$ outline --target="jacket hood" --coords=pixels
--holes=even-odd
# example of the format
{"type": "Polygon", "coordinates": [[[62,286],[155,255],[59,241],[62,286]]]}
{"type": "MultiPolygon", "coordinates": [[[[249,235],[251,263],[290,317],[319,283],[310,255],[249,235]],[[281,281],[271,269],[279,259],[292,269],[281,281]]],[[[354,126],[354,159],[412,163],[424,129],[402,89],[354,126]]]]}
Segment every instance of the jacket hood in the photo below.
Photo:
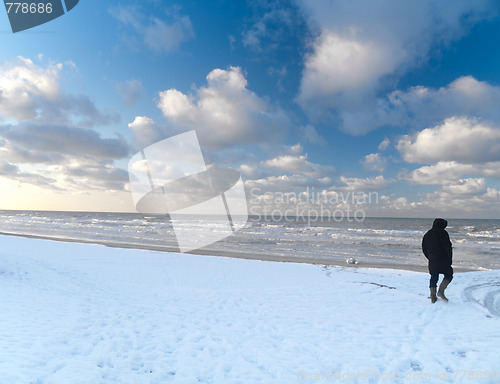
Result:
{"type": "Polygon", "coordinates": [[[436,218],[433,223],[433,228],[438,228],[443,229],[447,227],[447,221],[441,218],[436,218]]]}

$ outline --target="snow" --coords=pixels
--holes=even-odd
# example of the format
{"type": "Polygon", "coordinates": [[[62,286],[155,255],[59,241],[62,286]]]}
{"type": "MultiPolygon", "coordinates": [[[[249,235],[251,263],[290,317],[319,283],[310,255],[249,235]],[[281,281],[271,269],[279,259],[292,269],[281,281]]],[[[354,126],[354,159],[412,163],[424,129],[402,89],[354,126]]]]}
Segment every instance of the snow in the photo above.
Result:
{"type": "Polygon", "coordinates": [[[16,384],[85,383],[356,383],[415,382],[442,383],[500,383],[500,270],[456,274],[447,291],[450,302],[431,304],[428,298],[428,274],[401,270],[371,269],[271,262],[112,248],[96,245],[1,236],[0,260],[0,383],[16,384]]]}

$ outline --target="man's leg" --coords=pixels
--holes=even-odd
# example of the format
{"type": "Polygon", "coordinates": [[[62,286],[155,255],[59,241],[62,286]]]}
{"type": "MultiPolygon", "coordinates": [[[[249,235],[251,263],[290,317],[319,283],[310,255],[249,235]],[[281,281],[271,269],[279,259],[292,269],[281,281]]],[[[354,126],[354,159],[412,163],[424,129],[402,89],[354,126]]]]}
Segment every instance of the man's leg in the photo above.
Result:
{"type": "Polygon", "coordinates": [[[430,294],[431,302],[434,303],[437,301],[436,291],[439,274],[431,274],[429,286],[430,288],[430,294]]]}
{"type": "Polygon", "coordinates": [[[430,276],[430,280],[429,287],[431,288],[435,288],[437,287],[437,283],[439,278],[439,274],[431,274],[430,276]]]}
{"type": "Polygon", "coordinates": [[[448,300],[444,293],[445,290],[453,278],[453,274],[449,274],[445,275],[443,280],[440,285],[437,295],[445,301],[448,302],[448,300]]]}

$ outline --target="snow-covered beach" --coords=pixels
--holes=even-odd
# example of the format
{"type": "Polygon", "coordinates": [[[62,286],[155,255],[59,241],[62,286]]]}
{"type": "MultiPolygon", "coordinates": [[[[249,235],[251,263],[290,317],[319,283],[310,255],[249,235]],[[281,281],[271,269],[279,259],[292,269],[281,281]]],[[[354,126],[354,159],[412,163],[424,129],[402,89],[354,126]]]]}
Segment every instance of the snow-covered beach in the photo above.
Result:
{"type": "Polygon", "coordinates": [[[224,258],[107,247],[101,245],[61,242],[1,235],[0,268],[0,383],[308,383],[343,382],[360,383],[407,382],[500,383],[499,335],[500,315],[500,274],[498,270],[458,273],[447,291],[450,302],[431,304],[428,298],[428,274],[414,271],[358,268],[224,258]]]}

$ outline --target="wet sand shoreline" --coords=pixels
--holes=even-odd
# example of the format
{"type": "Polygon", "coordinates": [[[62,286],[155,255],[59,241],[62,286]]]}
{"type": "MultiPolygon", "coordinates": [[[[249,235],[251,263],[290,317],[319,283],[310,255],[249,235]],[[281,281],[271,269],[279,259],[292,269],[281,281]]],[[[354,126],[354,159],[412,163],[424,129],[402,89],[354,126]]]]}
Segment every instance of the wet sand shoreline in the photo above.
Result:
{"type": "MultiPolygon", "coordinates": [[[[328,266],[337,266],[356,269],[361,268],[390,269],[404,270],[416,272],[423,272],[427,273],[428,269],[426,264],[417,265],[413,264],[364,263],[353,264],[349,264],[344,260],[336,260],[323,258],[299,257],[279,255],[245,253],[241,252],[222,251],[218,251],[202,249],[198,249],[185,254],[200,255],[205,256],[234,258],[263,261],[277,262],[301,263],[328,266]]],[[[173,253],[180,253],[178,249],[168,247],[149,245],[126,243],[120,243],[94,240],[96,241],[66,238],[62,238],[30,234],[22,234],[3,232],[0,231],[0,235],[7,236],[12,236],[36,239],[66,242],[103,245],[108,247],[128,249],[137,249],[164,252],[173,253]]],[[[454,266],[454,272],[458,273],[478,271],[482,271],[484,269],[474,269],[454,266]]]]}

